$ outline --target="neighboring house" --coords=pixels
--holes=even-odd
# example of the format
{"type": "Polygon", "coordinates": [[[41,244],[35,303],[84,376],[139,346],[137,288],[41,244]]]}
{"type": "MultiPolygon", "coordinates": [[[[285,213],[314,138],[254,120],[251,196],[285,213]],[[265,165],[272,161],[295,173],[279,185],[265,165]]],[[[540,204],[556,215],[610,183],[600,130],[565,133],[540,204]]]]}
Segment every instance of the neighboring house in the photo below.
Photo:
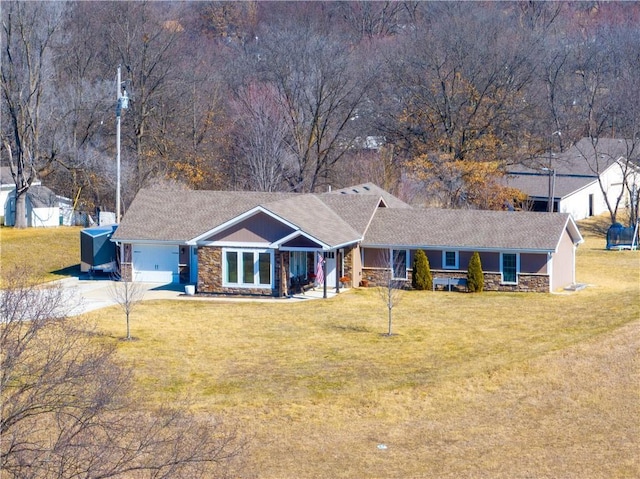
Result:
{"type": "MultiPolygon", "coordinates": [[[[41,181],[35,180],[26,194],[27,227],[49,227],[72,224],[73,209],[72,200],[58,195],[46,187],[41,185],[41,181]]],[[[6,226],[14,226],[16,209],[15,186],[9,167],[1,167],[0,172],[0,204],[2,208],[2,223],[6,226]]]]}
{"type": "Polygon", "coordinates": [[[121,269],[124,278],[133,281],[195,284],[199,293],[287,296],[295,289],[313,282],[319,256],[325,260],[327,287],[339,287],[339,278],[349,277],[348,286],[359,286],[365,279],[374,283],[384,269],[392,266],[396,276],[410,283],[413,256],[418,249],[426,250],[434,276],[465,276],[469,257],[475,250],[481,254],[486,290],[527,291],[553,291],[575,283],[575,250],[582,238],[571,215],[554,213],[471,211],[412,208],[371,183],[331,192],[316,194],[245,192],[229,191],[171,191],[140,190],[111,239],[123,245],[124,253],[121,269]],[[380,264],[381,250],[394,260],[394,265],[380,264]]]}
{"type": "MultiPolygon", "coordinates": [[[[630,186],[635,185],[640,189],[640,169],[635,162],[639,156],[637,146],[635,151],[629,141],[616,139],[599,139],[595,148],[589,138],[584,138],[564,153],[557,153],[539,159],[540,166],[536,168],[513,166],[505,179],[505,185],[520,190],[529,197],[533,211],[547,211],[549,198],[553,196],[553,211],[571,214],[576,221],[592,216],[608,212],[604,191],[611,205],[614,205],[624,186],[624,180],[630,186]],[[630,151],[634,152],[633,158],[628,158],[630,151]],[[599,177],[604,189],[599,185],[599,177]]],[[[629,193],[625,192],[618,208],[626,208],[630,203],[629,193]]]]}

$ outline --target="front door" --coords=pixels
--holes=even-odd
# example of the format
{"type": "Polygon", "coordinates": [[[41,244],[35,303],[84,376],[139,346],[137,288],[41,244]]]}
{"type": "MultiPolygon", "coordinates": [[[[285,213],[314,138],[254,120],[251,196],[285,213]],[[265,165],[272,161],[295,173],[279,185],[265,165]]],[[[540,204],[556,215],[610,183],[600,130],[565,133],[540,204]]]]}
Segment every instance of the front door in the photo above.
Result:
{"type": "Polygon", "coordinates": [[[336,287],[336,253],[333,251],[329,251],[324,253],[325,265],[327,280],[327,287],[336,287]]]}

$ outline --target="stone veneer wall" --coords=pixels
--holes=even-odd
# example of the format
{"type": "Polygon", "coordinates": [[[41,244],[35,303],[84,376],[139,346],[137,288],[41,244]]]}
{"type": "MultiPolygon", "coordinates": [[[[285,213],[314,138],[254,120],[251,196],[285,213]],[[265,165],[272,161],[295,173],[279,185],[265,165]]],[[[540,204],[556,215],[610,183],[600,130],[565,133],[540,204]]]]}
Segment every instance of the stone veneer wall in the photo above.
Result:
{"type": "MultiPolygon", "coordinates": [[[[368,286],[371,287],[378,286],[382,286],[387,284],[387,278],[388,272],[383,269],[379,269],[363,268],[363,279],[368,281],[368,286]]],[[[408,275],[406,280],[404,282],[403,289],[411,289],[411,271],[408,271],[408,275]]]]}
{"type": "Polygon", "coordinates": [[[121,271],[120,270],[121,276],[121,280],[128,282],[132,281],[132,264],[130,263],[121,263],[120,267],[121,271]]]}
{"type": "Polygon", "coordinates": [[[271,288],[241,288],[223,287],[222,282],[222,249],[218,247],[198,247],[198,273],[197,292],[200,294],[218,294],[241,295],[249,295],[272,296],[277,295],[278,287],[280,283],[279,276],[280,270],[280,266],[277,253],[275,257],[276,266],[274,273],[276,287],[272,290],[271,288]]]}
{"type": "Polygon", "coordinates": [[[351,279],[350,284],[346,285],[349,287],[353,287],[358,285],[354,283],[353,258],[353,256],[355,249],[352,247],[349,248],[345,248],[344,253],[343,271],[343,275],[351,279]]]}
{"type": "MultiPolygon", "coordinates": [[[[501,274],[484,272],[484,291],[523,292],[549,292],[549,276],[540,274],[518,274],[518,284],[501,284],[501,274]]],[[[385,271],[380,269],[371,269],[363,268],[363,278],[369,280],[369,286],[378,286],[386,283],[385,271]]],[[[445,278],[453,278],[466,277],[467,271],[431,270],[432,277],[445,278]]],[[[412,271],[409,269],[406,285],[407,289],[411,288],[412,271]]]]}
{"type": "Polygon", "coordinates": [[[132,280],[132,244],[125,243],[123,246],[123,250],[124,258],[121,258],[120,269],[121,280],[131,282],[132,280]]]}
{"type": "Polygon", "coordinates": [[[518,274],[518,284],[501,284],[501,273],[484,273],[484,291],[500,291],[523,292],[549,292],[550,280],[549,275],[535,274],[518,274]]]}

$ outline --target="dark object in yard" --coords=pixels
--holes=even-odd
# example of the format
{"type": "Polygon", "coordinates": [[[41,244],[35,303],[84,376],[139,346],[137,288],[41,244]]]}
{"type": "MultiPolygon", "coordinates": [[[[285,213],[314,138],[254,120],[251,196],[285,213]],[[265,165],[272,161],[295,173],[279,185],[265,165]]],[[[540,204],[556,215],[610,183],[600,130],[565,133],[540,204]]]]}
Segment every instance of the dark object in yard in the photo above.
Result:
{"type": "Polygon", "coordinates": [[[97,226],[83,229],[80,234],[81,250],[81,262],[89,267],[91,271],[98,271],[111,272],[116,271],[116,245],[110,239],[118,225],[108,225],[106,226],[97,226]]]}
{"type": "Polygon", "coordinates": [[[638,246],[638,225],[635,226],[625,227],[621,224],[616,222],[610,226],[607,232],[607,244],[606,249],[611,250],[617,250],[624,249],[635,250],[638,246]]]}

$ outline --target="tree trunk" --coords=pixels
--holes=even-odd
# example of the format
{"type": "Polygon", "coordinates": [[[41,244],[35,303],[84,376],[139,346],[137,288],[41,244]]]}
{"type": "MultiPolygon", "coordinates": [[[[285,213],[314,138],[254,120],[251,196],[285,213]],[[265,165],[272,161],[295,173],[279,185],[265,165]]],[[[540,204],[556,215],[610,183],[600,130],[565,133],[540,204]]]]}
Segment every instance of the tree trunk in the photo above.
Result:
{"type": "Polygon", "coordinates": [[[26,194],[23,193],[16,196],[15,207],[15,211],[14,228],[27,228],[26,202],[26,194]]]}

